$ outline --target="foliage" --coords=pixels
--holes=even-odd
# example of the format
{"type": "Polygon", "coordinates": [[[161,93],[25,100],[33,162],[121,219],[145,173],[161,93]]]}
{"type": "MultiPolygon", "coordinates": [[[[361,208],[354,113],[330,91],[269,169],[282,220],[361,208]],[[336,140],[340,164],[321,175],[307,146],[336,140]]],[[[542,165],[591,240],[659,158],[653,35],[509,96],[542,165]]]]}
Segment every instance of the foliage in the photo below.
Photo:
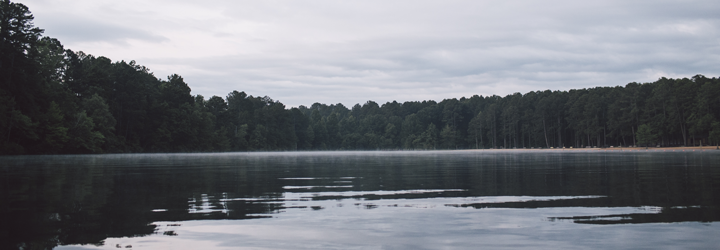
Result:
{"type": "Polygon", "coordinates": [[[720,147],[720,122],[713,122],[712,126],[712,130],[709,134],[709,137],[710,141],[716,145],[716,147],[720,147]]]}
{"type": "Polygon", "coordinates": [[[645,147],[647,148],[649,144],[650,145],[656,142],[657,137],[653,132],[649,126],[645,124],[638,126],[637,134],[636,135],[638,144],[647,146],[645,147]]]}
{"type": "Polygon", "coordinates": [[[624,86],[577,89],[566,91],[537,91],[500,96],[477,96],[431,101],[389,102],[382,104],[371,101],[348,108],[342,104],[315,104],[290,108],[266,96],[253,96],[241,91],[231,91],[226,97],[214,96],[207,98],[191,95],[191,88],[179,74],[173,74],[162,80],[153,75],[148,68],[131,61],[114,62],[110,59],[64,49],[57,39],[42,36],[43,30],[32,26],[33,16],[24,4],[0,0],[0,40],[0,154],[49,154],[72,153],[268,151],[287,150],[391,150],[491,148],[605,147],[655,143],[665,146],[719,143],[720,133],[720,79],[697,75],[690,78],[673,79],[661,78],[651,83],[629,83],[624,86]]]}

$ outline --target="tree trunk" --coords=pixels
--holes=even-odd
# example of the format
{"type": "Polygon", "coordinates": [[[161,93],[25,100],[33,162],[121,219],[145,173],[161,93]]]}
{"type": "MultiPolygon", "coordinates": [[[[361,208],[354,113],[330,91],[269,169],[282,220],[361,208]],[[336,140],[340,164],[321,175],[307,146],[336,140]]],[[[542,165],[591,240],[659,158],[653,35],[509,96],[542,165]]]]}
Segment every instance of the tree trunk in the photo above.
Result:
{"type": "Polygon", "coordinates": [[[676,106],[675,104],[676,109],[680,115],[680,126],[681,132],[683,136],[683,145],[686,146],[687,146],[687,141],[688,141],[685,128],[684,121],[684,117],[679,107],[676,102],[676,106]]]}
{"type": "Polygon", "coordinates": [[[517,125],[515,125],[515,133],[512,133],[516,135],[514,137],[513,135],[513,140],[515,143],[515,147],[518,147],[517,142],[517,125]]]}
{"type": "Polygon", "coordinates": [[[481,131],[480,138],[480,144],[483,145],[484,145],[483,142],[482,131],[482,127],[480,127],[480,133],[481,131]]]}
{"type": "Polygon", "coordinates": [[[492,129],[493,135],[492,142],[493,148],[497,148],[496,141],[496,133],[497,131],[496,126],[497,125],[493,124],[493,128],[492,129]]]}
{"type": "Polygon", "coordinates": [[[543,117],[543,124],[544,136],[546,143],[546,147],[549,148],[549,143],[548,141],[546,128],[544,116],[543,117]]]}
{"type": "Polygon", "coordinates": [[[587,137],[588,141],[586,142],[588,143],[587,146],[591,146],[590,135],[588,132],[587,137]]]}
{"type": "Polygon", "coordinates": [[[558,122],[558,145],[559,147],[563,147],[564,146],[562,142],[562,138],[561,136],[562,130],[561,121],[559,117],[557,118],[558,122]]]}
{"type": "MultiPolygon", "coordinates": [[[[507,137],[508,137],[507,133],[503,133],[503,148],[507,148],[507,137]]],[[[506,125],[504,123],[503,128],[503,130],[507,131],[506,125]]]]}
{"type": "Polygon", "coordinates": [[[687,146],[687,141],[688,141],[684,127],[685,126],[681,123],[680,125],[682,134],[683,136],[683,145],[686,146],[687,146]]]}
{"type": "Polygon", "coordinates": [[[475,132],[475,139],[476,149],[478,149],[478,144],[477,133],[477,129],[475,132]]]}

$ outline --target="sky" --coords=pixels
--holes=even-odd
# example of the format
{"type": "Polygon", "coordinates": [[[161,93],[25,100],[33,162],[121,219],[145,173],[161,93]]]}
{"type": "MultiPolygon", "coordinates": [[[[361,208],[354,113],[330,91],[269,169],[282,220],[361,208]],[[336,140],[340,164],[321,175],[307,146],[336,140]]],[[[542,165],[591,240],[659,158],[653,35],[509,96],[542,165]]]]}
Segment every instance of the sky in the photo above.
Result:
{"type": "Polygon", "coordinates": [[[196,95],[224,97],[235,89],[256,96],[268,96],[290,107],[316,103],[353,105],[371,100],[381,104],[390,101],[415,101],[508,94],[542,90],[561,90],[624,85],[630,82],[653,82],[661,77],[680,78],[702,74],[708,77],[720,77],[720,0],[591,1],[561,0],[535,1],[426,0],[397,1],[391,0],[333,1],[281,0],[243,1],[130,0],[116,1],[92,0],[27,0],[18,2],[27,5],[35,17],[34,24],[45,30],[45,35],[59,39],[67,49],[110,58],[114,61],[137,61],[163,80],[172,74],[181,75],[196,95]]]}

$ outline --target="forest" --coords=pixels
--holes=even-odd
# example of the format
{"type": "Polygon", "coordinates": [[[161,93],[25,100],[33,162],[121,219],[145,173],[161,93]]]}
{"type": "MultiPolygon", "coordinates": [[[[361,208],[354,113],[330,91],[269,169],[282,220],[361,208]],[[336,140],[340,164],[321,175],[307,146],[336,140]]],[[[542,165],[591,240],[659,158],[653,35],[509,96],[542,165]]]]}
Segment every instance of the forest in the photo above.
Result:
{"type": "Polygon", "coordinates": [[[700,75],[678,79],[662,78],[650,83],[629,83],[624,86],[518,93],[505,96],[473,96],[432,101],[389,102],[382,104],[372,101],[347,107],[342,104],[320,104],[288,108],[279,101],[266,96],[254,96],[241,91],[229,92],[226,97],[193,95],[189,86],[180,75],[174,74],[162,79],[134,61],[118,61],[65,49],[59,40],[42,35],[45,31],[33,25],[33,16],[26,5],[1,0],[0,8],[0,154],[66,154],[156,152],[290,151],[299,150],[396,150],[597,147],[646,145],[675,146],[717,145],[720,141],[720,78],[700,75]]]}

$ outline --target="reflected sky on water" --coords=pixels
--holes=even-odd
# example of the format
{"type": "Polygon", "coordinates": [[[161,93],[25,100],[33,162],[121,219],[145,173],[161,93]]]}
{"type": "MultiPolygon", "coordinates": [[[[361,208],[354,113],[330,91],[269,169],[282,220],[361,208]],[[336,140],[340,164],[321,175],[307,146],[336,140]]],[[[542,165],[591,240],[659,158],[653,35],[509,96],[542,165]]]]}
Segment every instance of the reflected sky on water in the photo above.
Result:
{"type": "Polygon", "coordinates": [[[347,248],[429,249],[446,248],[530,248],[534,249],[627,248],[712,248],[720,244],[716,236],[720,234],[720,152],[657,152],[519,151],[341,152],[183,154],[144,154],[1,157],[2,221],[0,239],[2,249],[52,248],[63,249],[111,249],[131,247],[135,249],[227,249],[250,248],[290,249],[347,248]]]}

